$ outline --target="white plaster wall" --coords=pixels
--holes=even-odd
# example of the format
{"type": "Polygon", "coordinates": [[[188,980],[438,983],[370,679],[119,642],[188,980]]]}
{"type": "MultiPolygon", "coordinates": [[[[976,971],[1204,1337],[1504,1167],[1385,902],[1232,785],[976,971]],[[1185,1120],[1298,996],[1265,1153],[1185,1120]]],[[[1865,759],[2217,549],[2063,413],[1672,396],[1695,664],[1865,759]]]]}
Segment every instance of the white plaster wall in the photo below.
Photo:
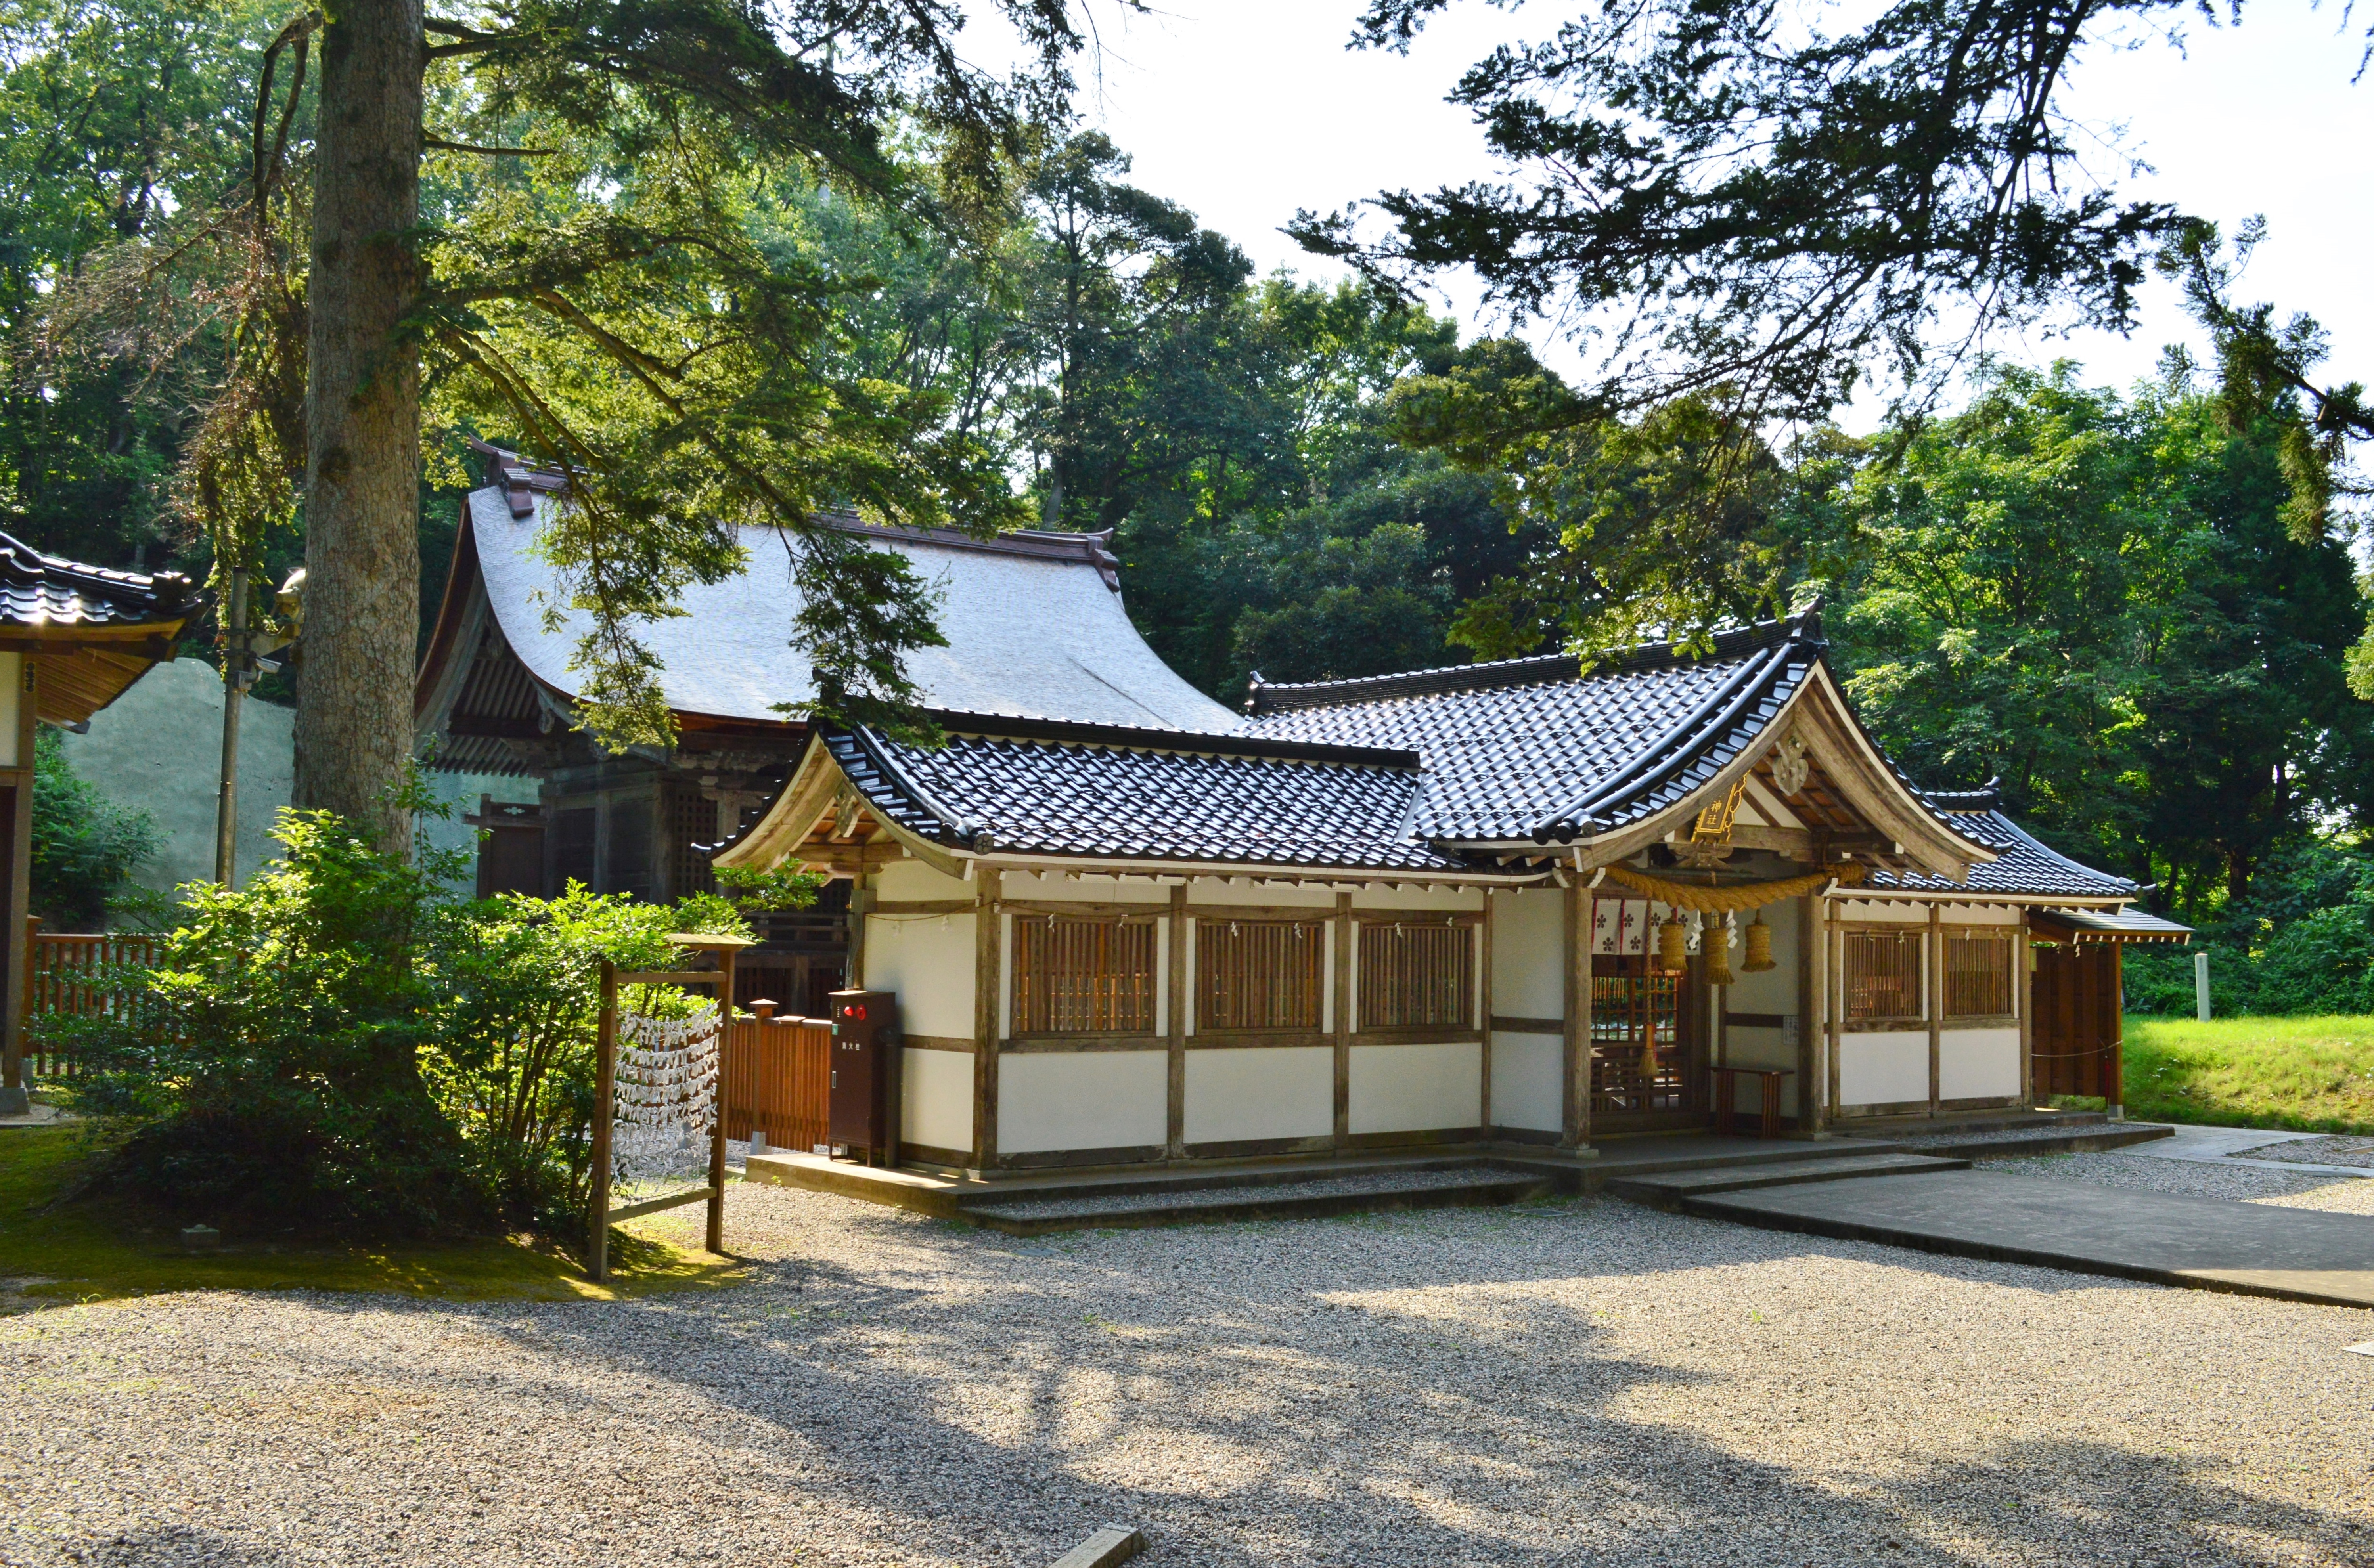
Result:
{"type": "Polygon", "coordinates": [[[1188,899],[1191,904],[1252,906],[1332,910],[1335,906],[1336,889],[1325,885],[1272,881],[1249,877],[1197,877],[1188,883],[1188,899]]]}
{"type": "Polygon", "coordinates": [[[26,656],[19,652],[0,652],[0,766],[22,766],[18,752],[18,719],[23,691],[23,661],[26,656]]]}
{"type": "Polygon", "coordinates": [[[902,1141],[946,1150],[970,1150],[973,1143],[973,1102],[974,1056],[966,1052],[910,1048],[903,1050],[901,1069],[902,1141]]]}
{"type": "Polygon", "coordinates": [[[1557,1132],[1564,1130],[1561,1094],[1563,1041],[1559,1036],[1496,1032],[1492,1036],[1491,1120],[1493,1126],[1557,1132]]]}
{"type": "Polygon", "coordinates": [[[1772,935],[1773,968],[1752,974],[1743,970],[1746,948],[1745,931],[1754,914],[1743,917],[1741,942],[1730,952],[1735,978],[1728,990],[1727,1010],[1735,1012],[1790,1014],[1802,1012],[1798,995],[1798,913],[1793,900],[1769,907],[1761,912],[1772,935]]]}
{"type": "Polygon", "coordinates": [[[946,916],[869,916],[865,949],[866,989],[893,991],[898,995],[903,1029],[911,1034],[970,1039],[974,1034],[975,915],[957,912],[946,916]]]}
{"type": "Polygon", "coordinates": [[[1009,1053],[999,1061],[998,1148],[1005,1153],[1160,1145],[1167,1141],[1168,1056],[1164,1051],[1069,1051],[1009,1053]]]}
{"type": "Polygon", "coordinates": [[[1349,1052],[1349,1131],[1357,1133],[1475,1127],[1481,1111],[1482,1047],[1478,1042],[1462,1044],[1354,1046],[1349,1052]]]}
{"type": "Polygon", "coordinates": [[[1191,1143],[1329,1135],[1333,1130],[1333,1049],[1317,1047],[1190,1049],[1185,1055],[1184,1140],[1191,1143]]]}
{"type": "Polygon", "coordinates": [[[1362,884],[1353,890],[1354,909],[1479,911],[1482,907],[1483,890],[1470,887],[1382,884],[1362,884]]]}
{"type": "Polygon", "coordinates": [[[1884,922],[1898,924],[1926,924],[1928,919],[1928,905],[1911,901],[1885,901],[1860,899],[1835,900],[1833,913],[1848,920],[1884,922]]]}
{"type": "Polygon", "coordinates": [[[971,899],[977,895],[974,884],[960,878],[946,875],[917,860],[892,861],[876,873],[875,893],[878,899],[902,901],[971,899]]]}
{"type": "Polygon", "coordinates": [[[1177,879],[1081,873],[1075,877],[1060,872],[1007,872],[1001,879],[1001,897],[1051,901],[1121,903],[1168,906],[1170,886],[1177,879]]]}
{"type": "Polygon", "coordinates": [[[1528,889],[1493,895],[1492,1012],[1506,1017],[1562,1018],[1564,1013],[1563,930],[1562,894],[1557,889],[1528,889]]]}
{"type": "Polygon", "coordinates": [[[1929,1094],[1928,1066],[1928,1036],[1925,1031],[1845,1033],[1839,1041],[1839,1099],[1842,1106],[1927,1101],[1929,1094]]]}
{"type": "Polygon", "coordinates": [[[2019,1030],[2016,1027],[1985,1029],[1945,1029],[1940,1038],[1940,1098],[1946,1099],[2017,1096],[2021,1094],[2019,1030]]]}

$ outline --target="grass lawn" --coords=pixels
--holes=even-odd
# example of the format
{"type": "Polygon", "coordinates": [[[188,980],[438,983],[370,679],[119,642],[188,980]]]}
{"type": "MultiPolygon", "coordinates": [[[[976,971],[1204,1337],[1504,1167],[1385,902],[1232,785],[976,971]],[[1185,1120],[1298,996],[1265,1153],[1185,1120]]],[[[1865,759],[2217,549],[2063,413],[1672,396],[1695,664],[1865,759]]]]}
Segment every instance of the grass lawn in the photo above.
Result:
{"type": "Polygon", "coordinates": [[[81,1174],[86,1155],[72,1127],[0,1128],[0,1280],[30,1297],[81,1302],[175,1291],[301,1289],[390,1292],[456,1299],[604,1299],[734,1282],[745,1272],[735,1260],[679,1249],[621,1227],[613,1237],[613,1281],[605,1287],[588,1282],[574,1257],[506,1237],[435,1246],[287,1246],[227,1233],[221,1251],[205,1256],[182,1252],[177,1225],[105,1199],[55,1200],[81,1174]]]}
{"type": "Polygon", "coordinates": [[[2374,1135],[2374,1017],[2232,1018],[2209,1022],[2130,1015],[2125,1021],[2123,1084],[2127,1114],[2138,1119],[2374,1135]]]}

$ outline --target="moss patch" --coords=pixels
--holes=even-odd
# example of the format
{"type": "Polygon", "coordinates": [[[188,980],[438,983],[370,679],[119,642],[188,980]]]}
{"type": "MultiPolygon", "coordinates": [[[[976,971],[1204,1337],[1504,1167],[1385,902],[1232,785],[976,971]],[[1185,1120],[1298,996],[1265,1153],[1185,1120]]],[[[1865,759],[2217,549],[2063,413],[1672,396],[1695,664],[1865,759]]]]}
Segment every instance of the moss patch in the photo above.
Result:
{"type": "Polygon", "coordinates": [[[2236,1018],[2208,1022],[2130,1015],[2125,1022],[2123,1087],[2127,1112],[2137,1119],[2342,1133],[2374,1134],[2374,1017],[2236,1018]]]}
{"type": "Polygon", "coordinates": [[[220,1251],[195,1256],[182,1251],[178,1224],[118,1201],[88,1198],[58,1201],[85,1174],[89,1154],[74,1128],[0,1129],[0,1285],[21,1302],[98,1300],[179,1291],[295,1289],[386,1292],[450,1299],[611,1300],[664,1291],[715,1287],[746,1278],[746,1270],[733,1259],[686,1250],[622,1227],[612,1237],[613,1279],[606,1286],[589,1282],[574,1256],[520,1238],[495,1238],[446,1244],[368,1246],[304,1245],[288,1238],[226,1233],[220,1251]]]}

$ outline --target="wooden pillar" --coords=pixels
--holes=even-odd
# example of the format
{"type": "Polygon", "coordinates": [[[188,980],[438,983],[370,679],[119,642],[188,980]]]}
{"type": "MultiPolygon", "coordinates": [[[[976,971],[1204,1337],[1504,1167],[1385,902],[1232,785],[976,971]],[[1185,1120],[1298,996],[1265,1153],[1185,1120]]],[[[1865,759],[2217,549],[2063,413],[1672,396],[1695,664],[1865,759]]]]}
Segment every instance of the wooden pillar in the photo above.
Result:
{"type": "MultiPolygon", "coordinates": [[[[721,977],[718,993],[719,1024],[717,1072],[711,1141],[705,1245],[712,1255],[723,1255],[724,1193],[727,1171],[726,1155],[725,1100],[732,1047],[735,950],[727,947],[719,954],[721,977]]],[[[889,1147],[885,1164],[896,1166],[899,1108],[894,1103],[890,1111],[889,1147]]]]}
{"type": "Polygon", "coordinates": [[[1352,894],[1344,892],[1337,894],[1334,929],[1333,1065],[1333,1141],[1337,1151],[1346,1148],[1349,1141],[1349,1075],[1352,1024],[1354,942],[1356,927],[1352,916],[1352,894]]]}
{"type": "Polygon", "coordinates": [[[1843,969],[1843,932],[1839,919],[1833,914],[1828,898],[1825,897],[1821,908],[1823,918],[1825,981],[1822,989],[1825,1017],[1823,1081],[1826,1086],[1817,1107],[1816,1129],[1826,1129],[1840,1105],[1842,1023],[1845,1002],[1843,969]]]}
{"type": "Polygon", "coordinates": [[[2035,1033],[2033,977],[2037,959],[2027,910],[2023,907],[2020,915],[2020,932],[2016,940],[2015,987],[2015,1004],[2018,1016],[2020,1095],[2022,1105],[2032,1108],[2036,1101],[2034,1072],[2035,1033]]]}
{"type": "Polygon", "coordinates": [[[1940,1111],[1942,1071],[1942,1027],[1945,1009],[1945,954],[1941,906],[1932,902],[1929,910],[1929,930],[1927,937],[1928,1105],[1929,1116],[1935,1117],[1940,1111]]]}
{"type": "Polygon", "coordinates": [[[993,867],[976,867],[976,912],[974,1154],[976,1169],[987,1171],[998,1162],[996,1122],[999,1101],[999,1057],[1004,954],[1000,890],[1001,872],[993,867]]]}
{"type": "Polygon", "coordinates": [[[1170,888],[1167,954],[1168,976],[1166,988],[1168,1070],[1166,1152],[1170,1159],[1184,1157],[1186,1015],[1189,915],[1185,883],[1170,888]]]}
{"type": "Polygon", "coordinates": [[[1493,1134],[1493,1047],[1491,1031],[1494,896],[1492,888],[1482,892],[1482,915],[1473,940],[1477,943],[1478,982],[1472,999],[1477,1013],[1476,1026],[1481,1036],[1479,1110],[1478,1126],[1487,1142],[1493,1134]]]}
{"type": "Polygon", "coordinates": [[[1590,892],[1578,882],[1570,882],[1564,890],[1562,929],[1564,1003],[1562,1038],[1562,1148],[1580,1151],[1589,1146],[1590,1129],[1592,967],[1592,931],[1590,892]]]}
{"type": "Polygon", "coordinates": [[[589,1278],[598,1282],[606,1280],[608,1270],[606,1250],[610,1196],[617,1051],[617,970],[610,959],[600,962],[600,1008],[597,1025],[597,1071],[589,1175],[587,1268],[589,1278]]]}
{"type": "Polygon", "coordinates": [[[1817,894],[1808,894],[1796,900],[1797,999],[1798,1034],[1795,1080],[1798,1100],[1797,1123],[1800,1130],[1811,1136],[1819,1129],[1816,1098],[1817,1031],[1821,1026],[1822,1011],[1816,985],[1821,971],[1817,963],[1818,947],[1823,939],[1817,894]]]}
{"type": "Polygon", "coordinates": [[[16,720],[16,770],[8,793],[6,860],[9,894],[4,909],[0,909],[0,924],[4,924],[6,974],[0,979],[0,1114],[21,1114],[29,1107],[29,1096],[24,1085],[23,1064],[28,999],[27,972],[31,954],[29,925],[30,851],[37,726],[39,658],[28,651],[20,659],[22,674],[16,720]]]}
{"type": "Polygon", "coordinates": [[[2108,978],[2110,986],[2108,1002],[2110,1025],[2109,1047],[2104,1061],[2104,1094],[2107,1110],[2115,1117],[2122,1114],[2123,1099],[2122,1057],[2123,1051],[2123,942],[2111,942],[2104,944],[2109,950],[2108,978]]]}

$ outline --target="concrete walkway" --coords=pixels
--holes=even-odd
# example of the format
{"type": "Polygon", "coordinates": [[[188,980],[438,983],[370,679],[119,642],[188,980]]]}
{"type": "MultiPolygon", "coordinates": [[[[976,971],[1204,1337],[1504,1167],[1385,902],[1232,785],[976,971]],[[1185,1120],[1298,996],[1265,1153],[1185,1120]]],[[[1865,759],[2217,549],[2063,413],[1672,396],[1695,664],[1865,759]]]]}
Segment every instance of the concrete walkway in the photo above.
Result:
{"type": "Polygon", "coordinates": [[[2356,1178],[2374,1178],[2374,1168],[2247,1157],[2250,1151],[2262,1151],[2282,1143],[2319,1139],[2325,1134],[2272,1131],[2266,1129],[2174,1125],[2169,1137],[2133,1146],[2125,1152],[2133,1154],[2176,1161],[2241,1165],[2281,1172],[2356,1178]]]}
{"type": "Polygon", "coordinates": [[[1891,1176],[1684,1197],[1682,1211],[1765,1227],[2170,1284],[2335,1305],[2374,1307],[2374,1218],[2094,1187],[1982,1170],[1891,1176]]]}

